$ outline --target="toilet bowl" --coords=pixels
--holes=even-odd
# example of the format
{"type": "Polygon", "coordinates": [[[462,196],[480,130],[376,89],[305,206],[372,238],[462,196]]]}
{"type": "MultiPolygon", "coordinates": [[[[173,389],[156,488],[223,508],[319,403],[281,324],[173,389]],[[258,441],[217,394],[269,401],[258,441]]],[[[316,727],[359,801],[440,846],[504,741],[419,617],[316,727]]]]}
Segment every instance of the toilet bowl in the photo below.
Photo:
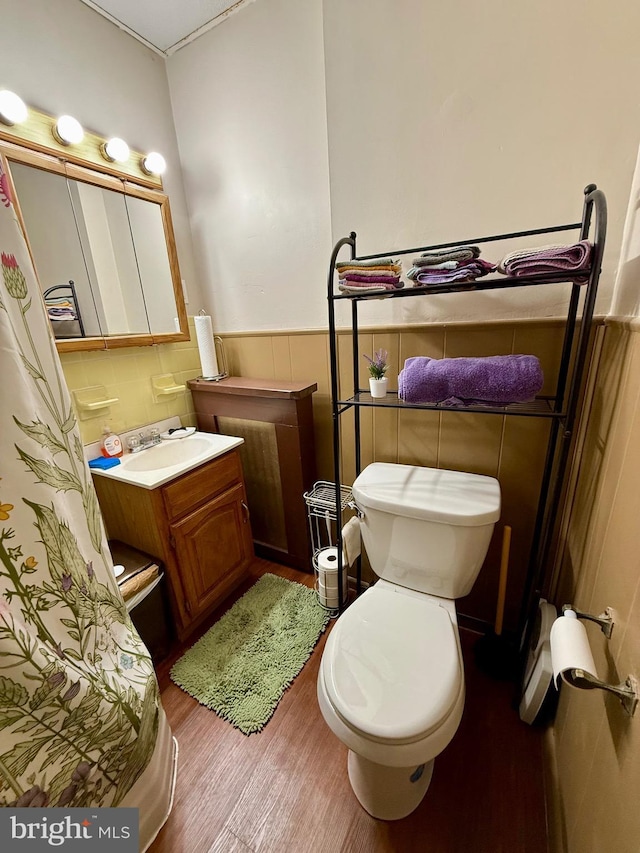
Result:
{"type": "Polygon", "coordinates": [[[340,616],[325,645],[317,683],[319,707],[330,729],[348,748],[348,776],[357,799],[372,816],[386,820],[402,819],[416,809],[429,787],[435,757],[446,748],[458,728],[464,707],[464,678],[454,598],[469,591],[482,564],[500,508],[500,485],[492,477],[374,462],[354,482],[353,495],[361,513],[363,539],[373,570],[380,578],[340,616]]]}
{"type": "Polygon", "coordinates": [[[318,681],[318,700],[324,719],[337,737],[349,747],[348,771],[353,790],[361,804],[374,817],[389,820],[405,817],[416,808],[428,788],[434,758],[448,745],[460,722],[464,703],[463,668],[453,603],[409,591],[380,580],[349,607],[349,619],[341,617],[329,636],[322,659],[318,681]]]}

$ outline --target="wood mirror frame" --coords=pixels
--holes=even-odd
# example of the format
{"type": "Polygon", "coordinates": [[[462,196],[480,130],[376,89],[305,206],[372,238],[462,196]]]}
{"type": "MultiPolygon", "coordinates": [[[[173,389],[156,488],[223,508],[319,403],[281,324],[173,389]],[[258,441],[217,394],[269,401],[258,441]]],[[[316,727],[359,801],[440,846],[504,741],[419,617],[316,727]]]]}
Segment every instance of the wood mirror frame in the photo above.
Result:
{"type": "Polygon", "coordinates": [[[59,352],[83,351],[135,346],[144,346],[190,340],[188,324],[168,197],[161,190],[162,184],[158,177],[146,175],[137,165],[141,156],[132,151],[131,165],[124,167],[106,162],[99,151],[104,140],[92,134],[86,134],[87,140],[78,147],[78,153],[72,153],[55,141],[49,131],[54,120],[44,114],[31,112],[36,117],[27,128],[0,128],[0,154],[9,182],[8,188],[34,264],[37,269],[26,226],[20,208],[20,201],[11,174],[11,163],[18,163],[60,175],[69,179],[112,190],[127,196],[151,202],[159,206],[166,245],[177,318],[180,331],[155,333],[151,331],[146,332],[56,339],[56,345],[59,352]]]}

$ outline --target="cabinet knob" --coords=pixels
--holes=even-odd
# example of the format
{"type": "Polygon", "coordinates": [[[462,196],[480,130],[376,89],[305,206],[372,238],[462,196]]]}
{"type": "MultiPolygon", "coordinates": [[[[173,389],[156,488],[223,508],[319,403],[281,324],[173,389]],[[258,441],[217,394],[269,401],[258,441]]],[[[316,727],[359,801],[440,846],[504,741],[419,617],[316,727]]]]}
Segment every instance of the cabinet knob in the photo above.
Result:
{"type": "Polygon", "coordinates": [[[243,521],[245,524],[249,520],[250,514],[249,508],[248,508],[247,504],[243,501],[242,500],[241,505],[243,509],[243,517],[244,515],[243,521]]]}

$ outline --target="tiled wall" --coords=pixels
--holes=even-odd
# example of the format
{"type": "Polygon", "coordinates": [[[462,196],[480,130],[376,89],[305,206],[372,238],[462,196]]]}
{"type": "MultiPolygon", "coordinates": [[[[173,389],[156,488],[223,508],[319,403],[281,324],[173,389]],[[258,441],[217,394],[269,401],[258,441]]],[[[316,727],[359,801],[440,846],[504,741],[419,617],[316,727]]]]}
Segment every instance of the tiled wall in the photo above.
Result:
{"type": "Polygon", "coordinates": [[[118,397],[118,402],[112,405],[109,411],[87,420],[78,420],[84,444],[98,441],[107,422],[114,432],[123,432],[173,416],[179,416],[184,426],[196,424],[191,395],[188,389],[163,402],[155,402],[151,382],[151,376],[172,373],[179,385],[201,374],[192,316],[188,318],[191,341],[170,344],[61,354],[61,361],[68,387],[71,391],[97,385],[105,385],[108,398],[118,397]]]}
{"type": "MultiPolygon", "coordinates": [[[[613,684],[622,683],[631,672],[640,678],[640,505],[638,485],[640,481],[640,329],[613,324],[607,327],[579,472],[578,487],[567,532],[556,603],[572,602],[581,610],[598,615],[608,606],[614,609],[615,625],[612,638],[608,641],[595,625],[585,623],[599,677],[613,684]]],[[[549,735],[550,766],[555,775],[550,790],[558,790],[558,799],[553,801],[552,840],[556,853],[600,853],[611,850],[620,853],[635,853],[640,847],[640,715],[627,717],[616,697],[596,690],[584,691],[562,687],[555,725],[549,735]]]]}
{"type": "MultiPolygon", "coordinates": [[[[503,510],[485,565],[470,595],[457,606],[460,612],[490,622],[494,621],[503,524],[509,524],[513,531],[507,590],[505,628],[516,628],[549,430],[549,420],[535,418],[377,409],[361,411],[362,465],[374,460],[443,467],[496,476],[502,483],[503,510]]],[[[551,320],[409,327],[368,330],[360,335],[360,352],[369,354],[382,347],[390,354],[390,389],[396,389],[395,379],[406,358],[413,355],[440,357],[533,353],[540,358],[545,375],[545,393],[554,391],[562,339],[562,325],[551,320]]],[[[313,396],[318,478],[333,479],[328,335],[321,333],[294,334],[229,336],[224,338],[231,371],[242,376],[317,381],[319,391],[313,396]]],[[[355,473],[352,413],[341,416],[343,443],[343,482],[351,483],[355,473]]],[[[351,386],[351,336],[340,334],[339,349],[342,381],[346,390],[351,386]]],[[[361,382],[365,383],[366,365],[362,359],[361,382]]]]}
{"type": "MultiPolygon", "coordinates": [[[[494,617],[503,524],[509,524],[513,531],[507,590],[506,628],[516,626],[550,422],[536,418],[377,409],[361,412],[362,464],[375,460],[444,467],[497,476],[502,486],[503,510],[485,565],[471,594],[458,605],[461,612],[492,623],[494,617]]],[[[192,342],[187,343],[63,356],[63,366],[70,389],[104,383],[110,396],[120,397],[108,420],[113,430],[130,429],[172,415],[179,415],[185,425],[195,423],[190,393],[181,394],[172,402],[154,403],[149,376],[158,373],[172,372],[180,383],[201,373],[192,325],[192,342]]],[[[554,389],[562,337],[562,325],[551,320],[390,328],[367,330],[361,335],[361,353],[370,353],[382,347],[391,354],[390,387],[395,389],[395,378],[405,359],[413,354],[440,357],[507,354],[512,352],[533,353],[540,358],[546,376],[545,393],[554,389]]],[[[318,479],[332,479],[332,430],[328,335],[324,332],[223,335],[230,374],[248,377],[316,382],[319,388],[313,399],[318,479]]],[[[354,473],[353,415],[347,412],[341,419],[343,434],[343,482],[351,483],[354,473]]],[[[342,381],[350,388],[350,336],[341,333],[339,344],[342,381]]],[[[85,443],[99,438],[105,417],[79,422],[85,443]]]]}

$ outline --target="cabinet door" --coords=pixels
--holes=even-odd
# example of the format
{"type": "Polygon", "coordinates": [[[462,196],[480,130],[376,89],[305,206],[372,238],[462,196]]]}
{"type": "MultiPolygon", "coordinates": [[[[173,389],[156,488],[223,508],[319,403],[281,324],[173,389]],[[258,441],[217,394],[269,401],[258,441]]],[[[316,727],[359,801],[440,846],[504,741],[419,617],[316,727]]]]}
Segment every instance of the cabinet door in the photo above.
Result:
{"type": "Polygon", "coordinates": [[[238,484],[171,526],[179,571],[187,599],[187,608],[192,620],[213,606],[236,585],[245,572],[253,553],[251,532],[242,484],[238,484]]]}

